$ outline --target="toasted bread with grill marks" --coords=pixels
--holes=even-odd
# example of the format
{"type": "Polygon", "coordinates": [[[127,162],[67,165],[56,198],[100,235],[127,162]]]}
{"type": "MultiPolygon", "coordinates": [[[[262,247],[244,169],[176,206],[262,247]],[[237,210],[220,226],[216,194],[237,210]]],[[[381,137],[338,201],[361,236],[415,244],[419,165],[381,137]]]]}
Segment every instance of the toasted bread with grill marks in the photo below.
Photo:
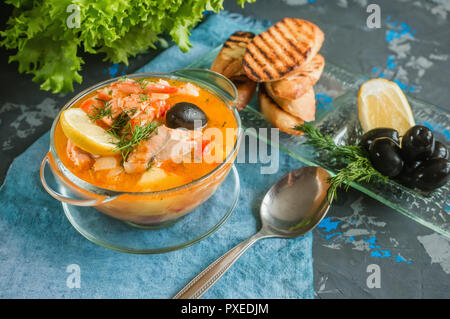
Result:
{"type": "Polygon", "coordinates": [[[296,117],[286,112],[279,107],[270,97],[264,89],[264,85],[260,85],[258,93],[260,111],[267,119],[271,123],[280,130],[287,133],[301,136],[302,132],[295,130],[294,127],[305,122],[301,119],[296,117]]]}
{"type": "Polygon", "coordinates": [[[235,85],[237,89],[238,96],[237,100],[236,105],[237,110],[240,111],[245,108],[252,98],[256,90],[257,84],[257,83],[251,80],[247,77],[242,75],[243,76],[233,77],[232,76],[231,80],[235,85]]]}
{"type": "Polygon", "coordinates": [[[246,50],[247,46],[255,36],[255,33],[240,31],[236,31],[227,39],[212,65],[210,70],[221,74],[228,78],[235,76],[245,75],[242,66],[242,60],[246,50]]]}
{"type": "Polygon", "coordinates": [[[306,122],[315,121],[316,102],[315,95],[313,87],[312,87],[296,100],[289,100],[280,98],[276,96],[271,88],[270,83],[265,83],[266,91],[269,96],[277,103],[280,108],[292,115],[301,119],[306,122]]]}
{"type": "Polygon", "coordinates": [[[264,32],[254,37],[252,41],[248,44],[243,60],[243,67],[245,72],[249,78],[257,82],[267,82],[279,80],[289,76],[295,74],[298,68],[307,63],[315,56],[320,49],[324,40],[324,35],[321,29],[314,24],[305,20],[294,18],[285,18],[277,23],[264,32]]]}
{"type": "Polygon", "coordinates": [[[297,73],[287,78],[277,81],[267,83],[273,95],[279,98],[290,100],[297,100],[312,88],[319,79],[324,69],[325,61],[322,55],[318,53],[314,56],[310,62],[300,67],[297,73]]]}

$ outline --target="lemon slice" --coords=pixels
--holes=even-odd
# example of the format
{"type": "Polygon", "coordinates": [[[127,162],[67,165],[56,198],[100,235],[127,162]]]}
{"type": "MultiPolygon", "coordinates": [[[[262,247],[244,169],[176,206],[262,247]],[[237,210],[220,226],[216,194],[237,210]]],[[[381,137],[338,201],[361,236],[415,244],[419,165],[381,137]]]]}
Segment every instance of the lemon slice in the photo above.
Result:
{"type": "Polygon", "coordinates": [[[82,149],[90,153],[105,156],[118,154],[115,151],[118,139],[107,133],[105,129],[95,124],[84,111],[78,108],[73,108],[65,110],[61,115],[60,121],[63,131],[67,137],[69,139],[76,145],[82,149]]]}
{"type": "Polygon", "coordinates": [[[401,137],[411,127],[415,125],[414,117],[409,104],[403,92],[396,83],[383,79],[373,79],[364,83],[359,90],[358,99],[358,114],[362,129],[366,132],[375,128],[384,127],[392,128],[397,130],[401,137]]]}

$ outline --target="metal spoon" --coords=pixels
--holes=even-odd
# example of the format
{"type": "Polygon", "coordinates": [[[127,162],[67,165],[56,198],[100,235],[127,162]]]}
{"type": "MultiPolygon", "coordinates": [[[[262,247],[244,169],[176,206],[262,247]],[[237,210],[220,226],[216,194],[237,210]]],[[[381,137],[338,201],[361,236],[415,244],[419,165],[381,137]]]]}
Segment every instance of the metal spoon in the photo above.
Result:
{"type": "Polygon", "coordinates": [[[260,209],[260,215],[262,222],[262,227],[258,233],[234,247],[211,264],[198,275],[173,297],[177,299],[192,299],[201,297],[236,261],[247,249],[260,239],[272,237],[285,238],[294,238],[305,234],[315,228],[327,213],[330,203],[327,199],[327,192],[330,185],[328,181],[330,176],[326,170],[318,167],[303,167],[287,174],[271,187],[263,199],[260,209]]]}

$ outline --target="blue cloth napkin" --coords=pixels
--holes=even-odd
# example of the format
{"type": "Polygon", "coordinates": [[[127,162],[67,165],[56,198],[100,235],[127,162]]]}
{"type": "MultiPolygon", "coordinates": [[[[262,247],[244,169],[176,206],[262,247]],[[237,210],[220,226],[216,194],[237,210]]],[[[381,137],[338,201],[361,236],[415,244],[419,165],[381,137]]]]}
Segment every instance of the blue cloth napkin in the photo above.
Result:
{"type": "MultiPolygon", "coordinates": [[[[131,255],[108,250],[92,243],[80,235],[71,225],[63,213],[61,204],[46,193],[39,180],[39,166],[49,147],[49,132],[36,142],[12,163],[0,192],[0,298],[170,298],[202,270],[222,254],[257,231],[260,226],[259,205],[270,185],[290,170],[302,166],[299,162],[280,152],[280,170],[274,175],[260,175],[260,164],[237,164],[241,182],[241,191],[238,204],[228,221],[216,232],[202,241],[185,249],[158,255],[131,255]],[[66,268],[72,264],[78,265],[81,272],[81,288],[68,288],[66,283],[70,274],[66,268]]],[[[225,275],[205,294],[203,298],[313,298],[312,234],[295,239],[268,239],[260,241],[247,251],[225,275]]],[[[155,72],[184,67],[225,40],[233,31],[268,26],[263,23],[239,16],[224,13],[213,15],[192,32],[193,49],[187,54],[182,54],[176,47],[168,49],[141,70],[155,72]]]]}

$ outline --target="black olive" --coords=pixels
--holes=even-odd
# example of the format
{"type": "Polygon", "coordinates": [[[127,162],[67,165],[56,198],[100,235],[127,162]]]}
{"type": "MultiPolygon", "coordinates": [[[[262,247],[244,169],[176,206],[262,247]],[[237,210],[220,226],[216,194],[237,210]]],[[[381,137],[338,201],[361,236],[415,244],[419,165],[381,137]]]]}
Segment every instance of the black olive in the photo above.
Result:
{"type": "Polygon", "coordinates": [[[177,128],[185,128],[191,130],[196,129],[200,129],[206,126],[207,122],[207,118],[205,114],[199,107],[194,104],[186,102],[181,102],[176,104],[169,109],[166,114],[166,125],[170,128],[176,129],[177,128]]]}
{"type": "Polygon", "coordinates": [[[431,158],[442,158],[447,159],[448,155],[448,150],[446,146],[440,142],[439,141],[435,141],[435,149],[432,155],[431,154],[431,158]]]}
{"type": "Polygon", "coordinates": [[[432,131],[428,128],[424,126],[417,125],[410,128],[405,134],[402,139],[402,155],[404,160],[410,162],[426,160],[428,158],[433,154],[435,147],[435,142],[434,137],[432,131]]]}
{"type": "Polygon", "coordinates": [[[404,162],[404,164],[403,168],[401,172],[396,178],[398,182],[407,187],[411,188],[415,188],[416,181],[416,177],[415,175],[416,169],[423,163],[419,161],[416,162],[404,162]]]}
{"type": "Polygon", "coordinates": [[[369,153],[370,159],[375,169],[384,175],[390,177],[395,177],[401,172],[403,168],[404,162],[401,156],[401,152],[400,148],[397,143],[391,139],[386,137],[381,137],[376,139],[371,143],[369,153]]]}
{"type": "Polygon", "coordinates": [[[368,152],[371,144],[376,138],[382,137],[386,137],[391,138],[395,143],[400,144],[399,134],[398,133],[395,129],[389,128],[375,128],[365,133],[361,138],[361,140],[359,144],[361,146],[368,152]]]}
{"type": "Polygon", "coordinates": [[[445,185],[450,178],[450,163],[448,160],[441,158],[433,158],[422,163],[417,169],[414,175],[415,179],[415,186],[420,189],[426,191],[430,191],[445,185]]]}

